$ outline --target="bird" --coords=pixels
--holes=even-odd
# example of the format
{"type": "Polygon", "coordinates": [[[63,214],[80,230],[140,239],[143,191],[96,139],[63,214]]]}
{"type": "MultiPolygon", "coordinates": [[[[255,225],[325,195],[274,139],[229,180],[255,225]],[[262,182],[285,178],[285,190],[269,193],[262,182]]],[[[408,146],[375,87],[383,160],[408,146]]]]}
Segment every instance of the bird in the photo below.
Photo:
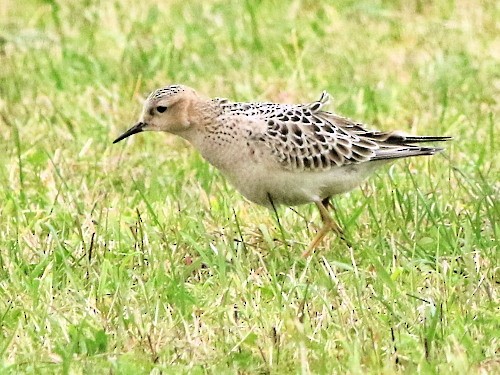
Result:
{"type": "Polygon", "coordinates": [[[364,124],[325,110],[330,97],[324,90],[319,99],[310,103],[294,104],[267,102],[236,102],[223,98],[207,98],[186,85],[174,84],[154,90],[146,99],[139,121],[115,139],[114,144],[132,135],[147,131],[167,132],[182,137],[195,147],[206,160],[221,172],[240,193],[250,201],[275,210],[278,205],[295,206],[313,202],[318,208],[323,224],[303,254],[306,258],[316,249],[326,235],[331,231],[345,239],[341,228],[333,219],[329,211],[331,197],[347,192],[357,187],[379,167],[396,159],[436,154],[444,148],[420,145],[424,142],[437,142],[451,140],[449,136],[416,136],[397,131],[379,131],[370,129],[364,124]]]}

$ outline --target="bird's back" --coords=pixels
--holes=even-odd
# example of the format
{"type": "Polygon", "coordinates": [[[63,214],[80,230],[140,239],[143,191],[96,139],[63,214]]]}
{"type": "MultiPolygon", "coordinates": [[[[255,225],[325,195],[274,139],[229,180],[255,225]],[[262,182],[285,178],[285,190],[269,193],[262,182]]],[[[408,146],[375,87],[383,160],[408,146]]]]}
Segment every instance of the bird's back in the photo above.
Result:
{"type": "Polygon", "coordinates": [[[225,99],[213,99],[221,109],[219,121],[223,123],[237,117],[240,123],[247,121],[258,125],[249,137],[251,141],[265,145],[282,168],[292,171],[323,171],[353,164],[423,155],[431,155],[442,150],[441,148],[420,146],[421,142],[447,141],[450,137],[409,136],[398,132],[382,132],[369,129],[363,124],[323,110],[324,105],[330,100],[328,94],[324,91],[319,100],[308,104],[249,103],[231,102],[225,99]]]}

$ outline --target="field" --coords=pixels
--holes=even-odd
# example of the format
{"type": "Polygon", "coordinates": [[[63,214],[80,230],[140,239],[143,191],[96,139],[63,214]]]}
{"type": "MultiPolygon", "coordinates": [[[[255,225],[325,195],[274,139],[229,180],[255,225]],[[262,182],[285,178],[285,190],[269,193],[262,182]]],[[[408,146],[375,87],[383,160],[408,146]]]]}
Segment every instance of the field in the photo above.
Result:
{"type": "Polygon", "coordinates": [[[0,4],[0,373],[127,374],[203,374],[370,373],[475,374],[500,373],[499,263],[500,192],[499,144],[500,75],[499,2],[492,0],[446,0],[232,1],[23,1],[3,0],[0,4]],[[187,84],[205,95],[243,101],[311,102],[325,89],[334,97],[328,109],[383,130],[397,129],[414,134],[454,136],[440,155],[398,161],[381,170],[358,189],[335,199],[336,217],[353,246],[352,250],[332,233],[311,258],[300,257],[322,223],[314,205],[278,209],[276,213],[246,201],[186,141],[167,134],[144,133],[112,146],[112,140],[139,119],[143,100],[152,89],[173,83],[187,84]]]}

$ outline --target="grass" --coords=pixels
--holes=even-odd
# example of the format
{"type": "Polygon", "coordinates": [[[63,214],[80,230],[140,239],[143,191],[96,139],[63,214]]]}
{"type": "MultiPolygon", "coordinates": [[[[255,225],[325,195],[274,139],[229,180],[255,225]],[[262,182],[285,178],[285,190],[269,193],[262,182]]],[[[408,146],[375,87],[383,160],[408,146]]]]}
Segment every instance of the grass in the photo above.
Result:
{"type": "Polygon", "coordinates": [[[70,2],[30,1],[0,4],[0,202],[0,372],[5,373],[385,373],[494,373],[500,371],[498,234],[500,220],[498,147],[499,83],[498,4],[494,1],[346,1],[234,2],[150,1],[70,2]],[[281,232],[272,213],[247,202],[186,143],[172,136],[144,134],[116,146],[110,142],[138,118],[142,99],[153,88],[173,82],[188,84],[207,94],[241,100],[312,101],[326,88],[335,99],[331,109],[384,130],[396,128],[417,134],[451,135],[455,138],[441,155],[398,162],[382,170],[359,189],[336,199],[337,217],[355,246],[351,252],[332,234],[321,250],[308,260],[299,257],[321,223],[314,207],[280,208],[281,232]]]}

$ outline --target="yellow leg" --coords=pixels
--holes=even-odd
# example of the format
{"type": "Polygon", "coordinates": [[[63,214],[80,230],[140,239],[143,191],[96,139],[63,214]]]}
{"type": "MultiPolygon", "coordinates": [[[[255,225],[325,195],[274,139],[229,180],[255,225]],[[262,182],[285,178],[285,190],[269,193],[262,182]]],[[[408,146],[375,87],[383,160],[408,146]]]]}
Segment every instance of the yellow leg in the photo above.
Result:
{"type": "Polygon", "coordinates": [[[332,218],[327,209],[328,203],[328,199],[321,201],[316,201],[315,203],[318,208],[323,222],[323,226],[318,232],[310,244],[307,249],[302,255],[303,257],[307,257],[311,255],[322,240],[326,236],[330,230],[334,231],[340,238],[345,239],[342,229],[338,225],[332,218]]]}

